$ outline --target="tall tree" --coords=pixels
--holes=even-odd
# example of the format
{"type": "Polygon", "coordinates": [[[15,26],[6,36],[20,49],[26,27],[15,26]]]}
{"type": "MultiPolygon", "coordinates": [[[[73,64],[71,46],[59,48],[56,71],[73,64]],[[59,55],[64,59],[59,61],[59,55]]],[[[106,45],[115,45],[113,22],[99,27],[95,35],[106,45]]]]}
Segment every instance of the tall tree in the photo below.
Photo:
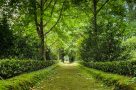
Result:
{"type": "Polygon", "coordinates": [[[100,59],[98,57],[99,53],[98,46],[99,48],[98,43],[98,31],[99,33],[98,29],[97,20],[97,16],[102,9],[110,0],[106,0],[102,0],[102,2],[104,1],[104,3],[99,7],[98,8],[98,4],[101,0],[92,0],[93,5],[92,6],[93,11],[92,9],[93,17],[92,23],[93,25],[93,32],[92,33],[94,37],[94,45],[97,45],[93,48],[97,48],[95,49],[96,53],[96,60],[100,59]]]}
{"type": "Polygon", "coordinates": [[[81,55],[83,58],[81,59],[91,60],[98,61],[111,60],[115,60],[115,59],[116,57],[116,60],[120,53],[120,41],[123,33],[123,23],[124,21],[123,16],[125,12],[124,9],[124,2],[122,1],[115,1],[105,0],[101,0],[95,1],[97,0],[92,0],[89,4],[92,15],[88,15],[88,16],[92,16],[91,24],[87,29],[88,37],[82,42],[81,55]],[[106,8],[105,6],[106,4],[106,8]],[[119,53],[117,53],[118,51],[119,53]]]}
{"type": "Polygon", "coordinates": [[[61,6],[61,9],[59,11],[59,15],[57,21],[49,28],[51,29],[46,28],[47,24],[51,21],[55,7],[55,4],[57,7],[57,0],[37,0],[39,1],[35,0],[34,1],[32,0],[33,1],[29,0],[33,3],[31,3],[33,9],[33,13],[36,29],[37,33],[40,39],[40,52],[41,58],[42,60],[46,60],[46,46],[45,48],[46,44],[46,38],[48,34],[49,33],[50,33],[60,20],[61,19],[64,6],[65,1],[58,2],[58,4],[62,5],[61,6]],[[46,10],[49,8],[51,8],[50,16],[49,20],[48,20],[44,18],[45,12],[49,12],[46,10]],[[45,22],[47,23],[44,23],[45,22]],[[47,30],[44,30],[45,29],[47,30]]]}

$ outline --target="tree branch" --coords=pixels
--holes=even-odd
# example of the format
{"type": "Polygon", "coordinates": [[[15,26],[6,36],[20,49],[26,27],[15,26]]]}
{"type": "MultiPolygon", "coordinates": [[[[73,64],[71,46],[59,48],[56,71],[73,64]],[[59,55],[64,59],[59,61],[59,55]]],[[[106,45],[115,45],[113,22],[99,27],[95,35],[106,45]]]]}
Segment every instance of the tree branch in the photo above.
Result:
{"type": "Polygon", "coordinates": [[[58,42],[58,39],[56,39],[52,44],[47,47],[51,47],[58,42]]]}
{"type": "Polygon", "coordinates": [[[53,14],[53,12],[55,8],[55,6],[57,2],[57,0],[54,2],[54,3],[53,7],[51,11],[51,14],[50,19],[46,22],[47,23],[43,25],[43,27],[47,26],[47,25],[50,21],[53,14]]]}
{"type": "Polygon", "coordinates": [[[64,3],[66,0],[63,2],[63,3],[60,13],[60,14],[57,21],[56,22],[45,34],[46,35],[50,32],[51,32],[53,28],[57,25],[61,18],[63,9],[64,7],[64,3]]]}
{"type": "Polygon", "coordinates": [[[104,4],[97,10],[97,15],[101,10],[101,9],[111,0],[106,0],[104,4]]]}
{"type": "Polygon", "coordinates": [[[45,4],[48,0],[45,0],[43,4],[44,6],[45,4]]]}
{"type": "Polygon", "coordinates": [[[45,7],[44,11],[47,10],[48,6],[49,7],[53,0],[51,0],[47,6],[45,7]]]}
{"type": "Polygon", "coordinates": [[[39,25],[37,15],[37,9],[36,4],[35,2],[34,9],[34,19],[36,27],[36,28],[38,35],[39,36],[40,36],[39,25]]]}

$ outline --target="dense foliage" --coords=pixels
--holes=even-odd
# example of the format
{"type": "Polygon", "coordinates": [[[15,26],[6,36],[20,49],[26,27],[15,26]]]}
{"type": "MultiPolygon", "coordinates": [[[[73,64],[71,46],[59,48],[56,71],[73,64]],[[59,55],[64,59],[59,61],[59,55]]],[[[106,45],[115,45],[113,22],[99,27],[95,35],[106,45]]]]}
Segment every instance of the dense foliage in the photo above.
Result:
{"type": "Polygon", "coordinates": [[[45,61],[47,62],[43,61],[31,60],[22,60],[10,59],[4,60],[6,59],[0,61],[0,77],[5,79],[10,77],[14,77],[15,76],[23,73],[30,72],[45,68],[54,64],[55,64],[55,61],[45,61]]]}
{"type": "MultiPolygon", "coordinates": [[[[68,55],[72,61],[76,59],[79,60],[81,59],[85,61],[102,61],[125,60],[130,59],[135,57],[135,51],[129,48],[123,44],[128,43],[129,39],[133,38],[136,34],[135,5],[136,1],[132,0],[116,0],[112,1],[108,0],[98,0],[98,2],[95,0],[63,0],[58,1],[56,0],[15,0],[10,0],[6,1],[2,0],[0,3],[0,23],[1,21],[0,28],[1,39],[0,46],[0,59],[8,56],[13,57],[23,58],[44,59],[48,60],[53,59],[63,59],[64,56],[68,55]],[[42,1],[46,1],[45,3],[42,1]]],[[[131,44],[126,44],[129,45],[131,44]]]]}
{"type": "Polygon", "coordinates": [[[124,50],[123,54],[122,52],[122,57],[125,59],[131,59],[135,60],[136,58],[136,37],[134,36],[130,38],[129,38],[123,42],[122,41],[122,46],[124,50]]]}
{"type": "Polygon", "coordinates": [[[136,61],[123,61],[117,62],[119,61],[114,61],[112,62],[82,62],[82,64],[84,64],[86,66],[90,68],[92,68],[104,71],[105,72],[109,72],[122,75],[135,76],[136,76],[136,61]]]}
{"type": "Polygon", "coordinates": [[[0,19],[0,56],[1,58],[6,56],[7,57],[11,54],[13,46],[14,38],[13,33],[9,26],[6,15],[4,18],[0,19]]]}
{"type": "MultiPolygon", "coordinates": [[[[116,0],[114,1],[109,1],[101,11],[97,12],[97,16],[96,17],[92,16],[92,21],[90,25],[87,29],[88,37],[83,41],[81,51],[81,55],[83,60],[88,61],[111,61],[116,60],[121,56],[122,50],[121,45],[121,41],[123,40],[122,36],[123,37],[125,29],[125,19],[124,21],[125,15],[125,7],[123,5],[124,2],[116,1],[116,0]],[[96,25],[94,27],[94,18],[97,18],[95,22],[96,22],[96,25]]],[[[101,8],[99,7],[103,5],[103,2],[98,2],[97,4],[101,3],[100,4],[100,6],[96,6],[96,8],[101,8]]],[[[95,1],[89,1],[93,3],[95,1]]],[[[93,12],[95,12],[94,10],[93,12]]]]}

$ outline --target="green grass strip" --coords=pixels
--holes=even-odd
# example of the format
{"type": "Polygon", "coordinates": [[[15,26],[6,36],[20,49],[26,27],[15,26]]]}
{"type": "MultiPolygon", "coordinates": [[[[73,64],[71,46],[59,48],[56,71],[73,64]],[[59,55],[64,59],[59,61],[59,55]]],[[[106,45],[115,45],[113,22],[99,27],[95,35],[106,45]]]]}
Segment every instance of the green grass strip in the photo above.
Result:
{"type": "Polygon", "coordinates": [[[55,65],[51,66],[47,68],[40,70],[29,73],[23,74],[19,76],[14,77],[10,79],[4,80],[0,80],[0,90],[28,90],[41,80],[44,78],[45,78],[50,74],[54,71],[53,70],[59,65],[55,65]]]}
{"type": "Polygon", "coordinates": [[[119,75],[110,73],[108,73],[94,69],[86,67],[82,65],[80,65],[80,67],[81,69],[86,71],[87,72],[91,74],[89,75],[91,75],[98,80],[102,81],[105,85],[112,86],[114,86],[114,90],[136,90],[136,83],[134,82],[132,82],[132,78],[131,78],[124,76],[119,75]]]}

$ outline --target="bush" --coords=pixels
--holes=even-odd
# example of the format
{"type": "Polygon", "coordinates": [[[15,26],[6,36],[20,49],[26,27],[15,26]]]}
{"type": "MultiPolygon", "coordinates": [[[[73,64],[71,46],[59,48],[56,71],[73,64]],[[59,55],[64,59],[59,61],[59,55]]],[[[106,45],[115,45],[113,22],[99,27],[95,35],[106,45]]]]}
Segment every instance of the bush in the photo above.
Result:
{"type": "Polygon", "coordinates": [[[14,77],[10,79],[4,80],[0,80],[0,90],[30,90],[31,86],[32,88],[37,82],[38,84],[38,81],[42,80],[42,79],[47,77],[47,76],[54,71],[52,70],[56,68],[56,65],[54,65],[52,66],[42,70],[31,72],[33,73],[23,74],[19,76],[14,77]]]}
{"type": "Polygon", "coordinates": [[[124,52],[122,53],[122,57],[126,58],[127,60],[127,58],[132,59],[136,59],[136,36],[134,36],[128,39],[122,43],[122,48],[123,46],[124,52]]]}
{"type": "Polygon", "coordinates": [[[114,62],[83,62],[81,63],[88,67],[96,69],[101,70],[105,72],[109,72],[118,74],[123,75],[132,76],[136,76],[136,61],[119,61],[121,62],[117,61],[112,61],[114,62]]]}
{"type": "Polygon", "coordinates": [[[4,79],[12,77],[26,72],[30,72],[44,68],[52,65],[55,64],[55,61],[44,61],[30,60],[20,60],[10,59],[12,60],[6,59],[8,60],[4,60],[0,61],[0,77],[4,78],[4,79]]]}
{"type": "Polygon", "coordinates": [[[101,80],[105,85],[110,86],[114,86],[114,89],[112,90],[136,90],[136,83],[134,82],[130,82],[133,80],[130,78],[125,76],[121,76],[116,74],[106,73],[98,70],[85,67],[81,65],[80,67],[81,69],[86,71],[92,75],[92,76],[98,80],[101,80]]]}

